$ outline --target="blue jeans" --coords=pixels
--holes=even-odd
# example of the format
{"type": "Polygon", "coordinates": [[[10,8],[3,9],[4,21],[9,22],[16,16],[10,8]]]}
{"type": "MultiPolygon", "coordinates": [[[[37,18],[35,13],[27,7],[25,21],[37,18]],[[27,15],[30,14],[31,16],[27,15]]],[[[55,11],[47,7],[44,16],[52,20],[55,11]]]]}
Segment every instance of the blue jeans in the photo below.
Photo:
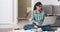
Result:
{"type": "MultiPolygon", "coordinates": [[[[51,26],[49,25],[45,25],[43,26],[37,26],[37,27],[42,29],[43,31],[47,31],[51,30],[51,26]]],[[[24,30],[36,29],[35,28],[33,24],[29,24],[24,26],[24,30]]]]}

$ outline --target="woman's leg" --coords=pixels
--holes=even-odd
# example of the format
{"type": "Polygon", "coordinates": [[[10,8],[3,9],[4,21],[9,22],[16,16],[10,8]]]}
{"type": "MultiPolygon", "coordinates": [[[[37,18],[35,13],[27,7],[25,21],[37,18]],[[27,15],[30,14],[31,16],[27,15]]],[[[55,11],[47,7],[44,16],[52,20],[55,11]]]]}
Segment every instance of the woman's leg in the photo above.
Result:
{"type": "Polygon", "coordinates": [[[38,28],[42,28],[43,31],[47,31],[51,30],[51,26],[49,25],[45,25],[43,26],[38,26],[38,28]]]}
{"type": "Polygon", "coordinates": [[[32,24],[27,24],[29,25],[24,25],[24,30],[29,30],[34,28],[34,25],[32,24]]]}

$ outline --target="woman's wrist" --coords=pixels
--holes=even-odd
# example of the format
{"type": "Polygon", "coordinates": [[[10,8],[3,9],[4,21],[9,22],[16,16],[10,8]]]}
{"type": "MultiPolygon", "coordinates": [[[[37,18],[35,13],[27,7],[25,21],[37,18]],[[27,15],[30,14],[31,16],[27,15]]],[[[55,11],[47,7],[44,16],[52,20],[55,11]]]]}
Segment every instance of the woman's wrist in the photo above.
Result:
{"type": "Polygon", "coordinates": [[[34,22],[35,25],[39,26],[39,22],[34,22]]]}

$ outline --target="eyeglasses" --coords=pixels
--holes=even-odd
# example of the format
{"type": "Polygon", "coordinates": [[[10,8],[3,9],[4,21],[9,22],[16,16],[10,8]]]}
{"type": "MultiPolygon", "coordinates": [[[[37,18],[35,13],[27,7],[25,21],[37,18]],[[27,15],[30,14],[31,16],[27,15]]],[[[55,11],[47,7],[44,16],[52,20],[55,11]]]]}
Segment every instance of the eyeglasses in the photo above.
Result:
{"type": "Polygon", "coordinates": [[[38,6],[41,7],[42,7],[42,5],[38,6]]]}

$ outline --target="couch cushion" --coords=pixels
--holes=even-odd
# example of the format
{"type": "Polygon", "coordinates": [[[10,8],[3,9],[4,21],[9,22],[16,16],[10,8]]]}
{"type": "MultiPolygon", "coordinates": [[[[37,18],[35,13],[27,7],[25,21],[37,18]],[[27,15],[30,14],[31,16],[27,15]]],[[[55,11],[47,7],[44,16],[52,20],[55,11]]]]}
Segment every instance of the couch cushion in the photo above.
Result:
{"type": "Polygon", "coordinates": [[[43,5],[42,8],[46,14],[52,14],[52,5],[43,5]]]}
{"type": "Polygon", "coordinates": [[[53,5],[53,14],[60,14],[60,6],[59,5],[55,5],[54,7],[53,5]]]}

